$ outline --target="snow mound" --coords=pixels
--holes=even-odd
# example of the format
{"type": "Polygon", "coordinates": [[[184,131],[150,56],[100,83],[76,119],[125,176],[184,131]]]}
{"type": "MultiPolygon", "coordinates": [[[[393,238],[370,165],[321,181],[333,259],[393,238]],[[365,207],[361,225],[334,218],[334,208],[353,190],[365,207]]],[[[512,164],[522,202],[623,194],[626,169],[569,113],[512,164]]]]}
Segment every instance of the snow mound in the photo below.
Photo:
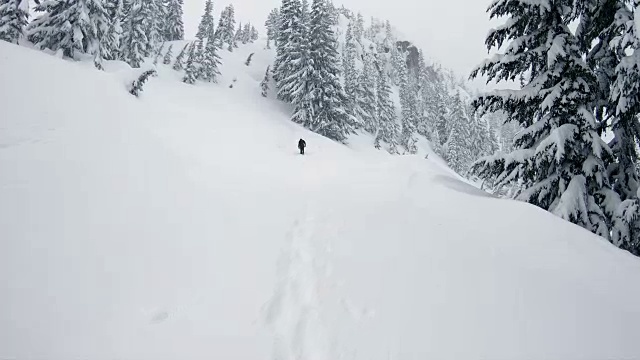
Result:
{"type": "Polygon", "coordinates": [[[590,233],[530,205],[493,198],[460,181],[434,156],[393,156],[372,148],[368,137],[355,137],[347,147],[303,130],[288,120],[290,108],[270,98],[261,98],[259,84],[272,54],[257,43],[223,55],[220,84],[188,86],[179,82],[180,75],[161,65],[138,99],[128,94],[125,85],[134,72],[118,63],[106,63],[107,73],[27,49],[0,42],[0,200],[0,358],[33,359],[278,359],[584,359],[640,357],[640,288],[640,261],[590,233]],[[306,139],[308,155],[298,156],[296,146],[300,137],[306,139]],[[254,60],[248,68],[243,61],[254,51],[254,60]]]}

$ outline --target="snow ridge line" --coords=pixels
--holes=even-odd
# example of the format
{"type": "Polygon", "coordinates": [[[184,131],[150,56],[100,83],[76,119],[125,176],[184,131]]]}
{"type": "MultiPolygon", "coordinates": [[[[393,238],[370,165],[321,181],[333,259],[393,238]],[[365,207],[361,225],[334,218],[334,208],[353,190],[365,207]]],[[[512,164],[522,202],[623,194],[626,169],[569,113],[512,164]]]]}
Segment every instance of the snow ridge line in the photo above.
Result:
{"type": "Polygon", "coordinates": [[[287,242],[278,260],[277,269],[277,284],[271,300],[268,305],[266,316],[266,323],[272,327],[274,334],[273,360],[324,360],[329,358],[327,351],[326,330],[323,322],[319,296],[320,277],[322,273],[322,267],[312,243],[314,238],[315,220],[306,210],[303,214],[304,221],[296,220],[287,235],[287,242]]]}

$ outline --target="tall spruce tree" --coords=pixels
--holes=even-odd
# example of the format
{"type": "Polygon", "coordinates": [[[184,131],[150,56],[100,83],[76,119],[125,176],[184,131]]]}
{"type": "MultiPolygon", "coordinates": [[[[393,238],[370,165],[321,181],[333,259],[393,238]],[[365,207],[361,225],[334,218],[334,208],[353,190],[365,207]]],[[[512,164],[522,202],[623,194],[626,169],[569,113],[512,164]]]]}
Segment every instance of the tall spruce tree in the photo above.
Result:
{"type": "Polygon", "coordinates": [[[0,39],[11,43],[18,44],[19,41],[24,34],[24,30],[28,23],[29,9],[29,0],[4,0],[0,5],[0,39]]]}
{"type": "Polygon", "coordinates": [[[361,42],[361,40],[364,34],[364,19],[361,13],[357,13],[357,14],[353,31],[354,39],[355,37],[356,41],[361,42]]]}
{"type": "Polygon", "coordinates": [[[358,78],[358,74],[356,68],[356,61],[357,53],[356,42],[353,33],[353,27],[352,22],[349,22],[345,36],[345,40],[343,60],[344,87],[346,98],[345,107],[348,113],[354,115],[358,113],[357,108],[358,102],[357,98],[358,78]]]}
{"type": "Polygon", "coordinates": [[[164,38],[168,41],[175,41],[184,39],[184,33],[183,10],[184,0],[167,0],[165,4],[166,8],[166,19],[164,25],[164,38]]]}
{"type": "Polygon", "coordinates": [[[195,84],[198,77],[200,71],[200,67],[198,61],[198,53],[197,48],[201,48],[204,46],[193,43],[189,47],[189,51],[188,56],[185,67],[185,74],[183,78],[183,82],[189,84],[195,84]]]}
{"type": "Polygon", "coordinates": [[[615,245],[627,250],[636,255],[640,256],[640,200],[637,147],[640,142],[640,36],[637,17],[640,17],[640,4],[636,3],[636,7],[634,13],[624,4],[618,5],[612,26],[620,36],[615,37],[612,43],[616,55],[615,62],[615,76],[612,80],[612,87],[610,99],[612,104],[609,108],[609,112],[612,119],[612,128],[614,136],[611,145],[616,161],[610,172],[610,178],[614,189],[622,201],[614,212],[612,230],[612,240],[615,245]]]}
{"type": "Polygon", "coordinates": [[[221,64],[220,57],[217,53],[217,47],[214,30],[210,29],[209,35],[207,41],[204,51],[199,60],[200,62],[200,67],[199,78],[206,82],[217,82],[217,78],[220,74],[218,66],[221,64]]]}
{"type": "Polygon", "coordinates": [[[265,23],[265,27],[267,30],[267,44],[266,48],[268,49],[271,47],[269,42],[273,41],[276,46],[278,36],[279,22],[279,8],[275,8],[271,10],[265,23]]]}
{"type": "Polygon", "coordinates": [[[291,102],[294,89],[300,81],[294,75],[300,73],[302,67],[307,65],[303,56],[307,56],[306,52],[306,39],[303,35],[306,33],[306,28],[307,24],[302,21],[302,3],[298,0],[283,0],[280,12],[280,19],[279,36],[277,44],[273,76],[276,81],[278,92],[278,98],[286,102],[291,102]]]}
{"type": "Polygon", "coordinates": [[[241,42],[243,37],[243,27],[241,22],[239,22],[237,30],[235,31],[234,38],[234,43],[236,43],[241,42]]]}
{"type": "Polygon", "coordinates": [[[46,48],[55,51],[62,50],[65,57],[74,58],[80,54],[94,55],[96,66],[101,62],[102,52],[101,35],[107,32],[109,23],[106,12],[100,0],[77,0],[73,1],[59,0],[46,0],[36,6],[35,10],[43,13],[27,26],[28,38],[36,47],[42,49],[46,48]]]}
{"type": "Polygon", "coordinates": [[[164,18],[164,9],[162,0],[142,0],[142,15],[144,18],[143,26],[147,39],[147,44],[146,55],[151,56],[155,55],[163,41],[162,29],[164,18]]]}
{"type": "Polygon", "coordinates": [[[205,3],[205,9],[200,21],[196,35],[196,38],[203,44],[209,33],[214,27],[214,21],[212,13],[213,9],[213,5],[212,0],[207,0],[205,3]]]}
{"type": "Polygon", "coordinates": [[[142,9],[143,5],[141,0],[129,0],[127,8],[127,14],[125,22],[123,25],[123,36],[120,45],[121,47],[120,52],[122,60],[126,62],[132,67],[139,68],[146,54],[147,48],[147,37],[144,26],[145,19],[142,9]]]}
{"type": "Polygon", "coordinates": [[[383,68],[382,66],[378,65],[378,72],[376,92],[377,124],[377,132],[375,140],[375,147],[381,149],[381,142],[388,143],[388,152],[394,154],[398,154],[398,145],[397,141],[399,134],[399,127],[397,123],[395,106],[391,97],[391,88],[387,72],[383,68]]]}
{"type": "Polygon", "coordinates": [[[471,161],[471,152],[474,144],[471,138],[471,122],[465,113],[463,104],[459,93],[451,97],[451,109],[446,116],[446,120],[450,129],[442,150],[442,155],[452,169],[461,174],[465,173],[471,161]]]}
{"type": "Polygon", "coordinates": [[[245,23],[243,29],[241,39],[242,44],[246,44],[250,42],[251,42],[251,24],[249,23],[245,23]]]}
{"type": "Polygon", "coordinates": [[[418,115],[415,108],[416,98],[413,88],[409,80],[409,74],[404,55],[400,55],[401,58],[396,65],[398,70],[400,97],[402,130],[400,138],[400,143],[408,153],[413,154],[417,152],[415,133],[416,133],[415,123],[416,124],[418,115]]]}
{"type": "MultiPolygon", "coordinates": [[[[612,185],[623,200],[636,197],[640,181],[635,165],[638,161],[637,147],[640,142],[640,43],[638,29],[634,24],[634,13],[627,8],[624,4],[620,4],[615,15],[615,21],[612,25],[618,30],[619,36],[614,38],[612,42],[616,57],[615,64],[615,75],[612,80],[612,89],[610,93],[611,103],[608,107],[612,121],[612,127],[614,138],[610,145],[616,158],[616,163],[611,174],[612,185]]],[[[635,16],[640,16],[637,12],[635,16]]]]}
{"type": "Polygon", "coordinates": [[[327,10],[326,0],[314,0],[310,15],[309,38],[309,54],[311,70],[306,95],[302,104],[296,102],[296,112],[305,112],[304,119],[307,123],[309,128],[313,131],[337,141],[344,141],[353,130],[349,117],[344,109],[345,97],[344,91],[339,80],[338,57],[337,45],[331,25],[327,10]]]}
{"type": "Polygon", "coordinates": [[[375,118],[377,114],[376,103],[376,73],[374,59],[373,55],[369,52],[365,52],[363,58],[363,69],[360,74],[358,85],[358,106],[363,123],[364,129],[370,133],[375,134],[377,128],[375,118]]]}
{"type": "Polygon", "coordinates": [[[101,40],[104,45],[104,52],[103,57],[107,60],[115,60],[120,58],[121,42],[121,38],[123,35],[123,30],[122,23],[124,16],[124,4],[123,0],[105,0],[104,5],[109,23],[107,30],[101,40]]]}
{"type": "Polygon", "coordinates": [[[483,73],[491,81],[523,79],[521,89],[512,91],[494,91],[480,97],[473,103],[481,113],[505,110],[509,121],[519,123],[524,129],[515,137],[513,153],[496,155],[481,159],[473,165],[473,172],[486,179],[494,180],[499,184],[518,182],[524,187],[518,198],[538,206],[604,237],[609,237],[609,230],[601,203],[606,203],[608,180],[605,171],[612,162],[612,152],[597,133],[598,124],[591,110],[597,86],[597,79],[582,58],[580,42],[567,26],[578,14],[571,1],[537,2],[522,0],[497,0],[488,8],[491,18],[507,17],[506,23],[488,34],[486,44],[489,49],[504,47],[504,52],[496,55],[472,72],[471,78],[483,73]]]}
{"type": "Polygon", "coordinates": [[[259,35],[258,30],[254,27],[256,26],[251,25],[250,32],[250,42],[254,42],[259,39],[259,35]]]}
{"type": "Polygon", "coordinates": [[[216,37],[222,46],[226,46],[228,51],[233,51],[234,48],[237,48],[237,42],[235,37],[236,33],[236,29],[235,10],[233,5],[228,5],[222,12],[218,23],[218,27],[216,31],[216,37]]]}

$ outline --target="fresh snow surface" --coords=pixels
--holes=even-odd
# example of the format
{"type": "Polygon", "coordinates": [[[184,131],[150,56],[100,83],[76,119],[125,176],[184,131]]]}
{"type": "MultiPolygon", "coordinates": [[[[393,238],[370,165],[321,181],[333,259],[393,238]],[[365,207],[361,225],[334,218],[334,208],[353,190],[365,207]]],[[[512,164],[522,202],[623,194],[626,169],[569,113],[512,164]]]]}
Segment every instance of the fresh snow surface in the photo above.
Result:
{"type": "Polygon", "coordinates": [[[586,231],[528,204],[494,198],[460,180],[435,156],[392,156],[371,147],[371,137],[357,136],[346,147],[309,132],[288,121],[288,106],[260,96],[259,84],[272,54],[262,50],[264,43],[242,46],[231,54],[223,50],[223,76],[218,84],[182,85],[179,74],[162,66],[138,99],[126,93],[125,86],[139,72],[119,63],[108,63],[106,72],[0,41],[0,341],[0,359],[185,360],[216,359],[273,360],[534,359],[640,359],[640,261],[586,231]],[[308,142],[307,156],[297,155],[296,143],[301,136],[308,142]],[[250,67],[243,65],[249,52],[257,52],[250,67]]]}

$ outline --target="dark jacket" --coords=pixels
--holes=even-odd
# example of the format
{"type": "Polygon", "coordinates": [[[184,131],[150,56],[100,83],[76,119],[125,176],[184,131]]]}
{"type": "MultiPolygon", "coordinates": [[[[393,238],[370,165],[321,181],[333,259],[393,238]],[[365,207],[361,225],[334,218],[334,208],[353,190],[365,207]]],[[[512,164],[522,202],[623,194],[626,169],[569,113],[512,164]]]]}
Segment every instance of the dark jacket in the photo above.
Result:
{"type": "Polygon", "coordinates": [[[301,149],[305,148],[306,146],[306,142],[302,139],[300,139],[298,143],[298,148],[301,149]]]}

